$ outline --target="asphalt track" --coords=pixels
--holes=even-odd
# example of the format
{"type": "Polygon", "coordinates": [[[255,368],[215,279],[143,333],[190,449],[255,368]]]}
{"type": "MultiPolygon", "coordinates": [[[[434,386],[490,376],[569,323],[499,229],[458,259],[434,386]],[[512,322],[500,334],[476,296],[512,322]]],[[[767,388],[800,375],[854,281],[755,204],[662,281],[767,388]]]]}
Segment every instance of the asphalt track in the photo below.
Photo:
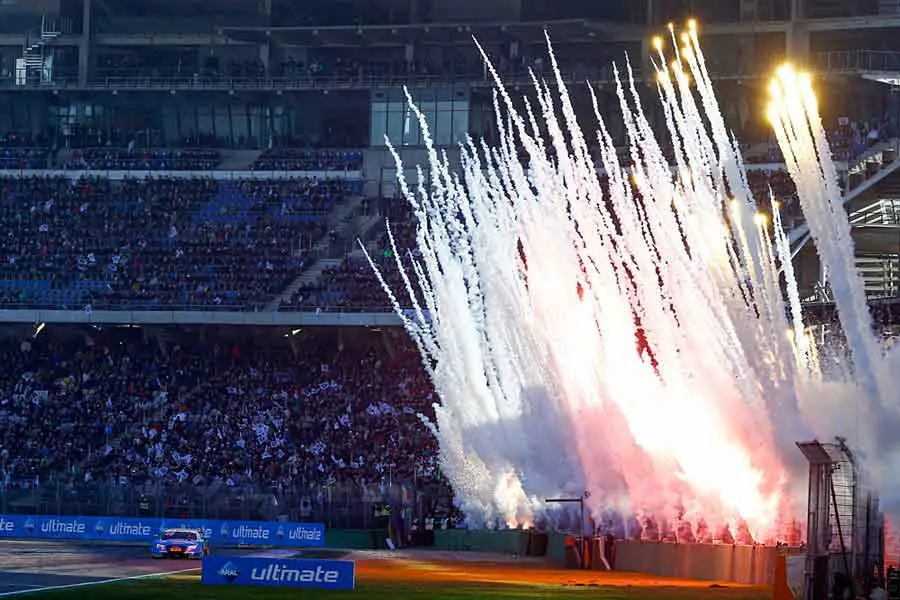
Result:
{"type": "MultiPolygon", "coordinates": [[[[337,551],[329,549],[310,550],[299,553],[308,558],[344,558],[357,562],[357,579],[369,582],[410,582],[458,584],[462,582],[481,584],[499,584],[641,588],[650,592],[654,588],[680,588],[697,590],[698,597],[714,588],[731,588],[736,592],[744,592],[740,600],[764,600],[771,597],[771,589],[721,582],[681,580],[635,573],[567,570],[554,567],[542,559],[471,552],[416,551],[337,551]]],[[[0,600],[9,597],[28,597],[33,593],[58,589],[85,588],[108,583],[181,574],[200,575],[200,561],[150,559],[148,546],[95,545],[69,542],[28,542],[0,540],[0,600]]],[[[298,555],[296,550],[214,550],[213,555],[247,555],[285,558],[298,555]]]]}
{"type": "MultiPolygon", "coordinates": [[[[180,560],[154,560],[149,557],[149,546],[93,545],[88,543],[54,542],[27,542],[2,540],[0,544],[0,598],[16,596],[54,589],[85,587],[117,581],[156,577],[181,573],[200,573],[200,561],[180,560]]],[[[248,555],[247,551],[221,550],[214,554],[239,554],[248,555]]],[[[254,553],[254,555],[284,555],[278,551],[270,553],[254,553]]]]}

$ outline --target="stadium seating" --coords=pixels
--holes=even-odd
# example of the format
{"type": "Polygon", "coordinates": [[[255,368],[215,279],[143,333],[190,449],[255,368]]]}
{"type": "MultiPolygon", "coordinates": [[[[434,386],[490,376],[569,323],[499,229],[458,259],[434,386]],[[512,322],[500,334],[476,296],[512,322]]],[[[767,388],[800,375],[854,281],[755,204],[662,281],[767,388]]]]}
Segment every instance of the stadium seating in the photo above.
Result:
{"type": "Polygon", "coordinates": [[[2,147],[0,150],[0,169],[44,169],[48,167],[48,157],[50,153],[49,149],[45,148],[21,147],[2,147]]]}
{"type": "Polygon", "coordinates": [[[782,169],[774,170],[750,170],[747,174],[747,180],[756,201],[762,212],[767,213],[771,212],[770,194],[774,195],[779,207],[780,213],[786,226],[790,228],[802,218],[795,185],[786,170],[782,169]]]}
{"type": "MultiPolygon", "coordinates": [[[[878,131],[877,127],[854,123],[839,126],[826,132],[834,160],[845,162],[853,159],[858,156],[879,139],[878,134],[872,134],[877,136],[869,140],[869,135],[872,130],[878,131]]],[[[770,136],[767,140],[760,142],[767,145],[766,152],[757,152],[747,157],[746,163],[766,163],[779,164],[785,161],[775,138],[770,136]]],[[[757,145],[748,142],[747,146],[757,145]]]]}
{"type": "MultiPolygon", "coordinates": [[[[281,310],[348,311],[352,312],[367,311],[378,312],[390,310],[389,299],[364,255],[357,251],[346,257],[338,267],[326,269],[315,283],[302,286],[289,301],[282,305],[281,310]]],[[[415,245],[416,225],[409,207],[402,198],[382,202],[380,213],[390,219],[394,241],[410,277],[412,273],[407,254],[415,245]]],[[[383,231],[373,244],[369,244],[370,255],[403,307],[410,307],[410,300],[396,263],[387,232],[383,231]]]]}
{"type": "MultiPolygon", "coordinates": [[[[281,305],[281,310],[307,310],[353,312],[377,312],[391,310],[389,299],[367,259],[359,251],[345,258],[339,266],[325,269],[317,282],[300,287],[292,298],[281,305]]],[[[769,195],[771,190],[779,204],[779,209],[786,225],[793,226],[802,218],[794,184],[785,170],[756,169],[748,171],[748,182],[754,197],[763,212],[770,213],[769,195]]],[[[411,277],[412,271],[406,258],[409,251],[415,247],[416,223],[403,198],[385,201],[390,208],[381,207],[381,213],[390,219],[391,227],[398,250],[411,277]]],[[[386,231],[374,243],[369,245],[372,258],[387,283],[397,296],[401,306],[405,308],[412,306],[405,285],[402,279],[386,231]]]]}
{"type": "MultiPolygon", "coordinates": [[[[249,310],[261,307],[286,288],[309,263],[309,257],[300,251],[327,234],[326,215],[345,197],[361,193],[360,182],[318,182],[311,179],[218,181],[210,179],[162,179],[113,181],[87,177],[74,182],[61,178],[0,179],[0,233],[6,241],[0,275],[0,304],[5,307],[118,308],[204,308],[249,310]]],[[[326,269],[317,282],[302,286],[283,306],[281,310],[388,311],[388,300],[365,258],[356,252],[337,267],[326,269]]],[[[751,170],[747,176],[754,195],[765,210],[770,187],[780,203],[783,216],[790,225],[800,218],[796,192],[785,170],[751,170]]],[[[368,245],[404,307],[409,302],[385,236],[368,245]]],[[[391,222],[401,255],[414,246],[415,226],[403,200],[393,202],[391,222]]]]}
{"type": "Polygon", "coordinates": [[[67,169],[104,170],[202,171],[215,169],[220,161],[220,153],[216,150],[184,149],[160,149],[138,150],[123,148],[91,148],[75,152],[67,165],[67,169]]]}
{"type": "Polygon", "coordinates": [[[158,179],[113,181],[87,177],[77,180],[38,178],[0,179],[0,236],[4,240],[0,282],[0,305],[7,307],[46,307],[90,310],[103,307],[138,309],[175,308],[251,310],[270,300],[301,272],[307,258],[302,250],[327,233],[326,218],[330,210],[349,195],[359,193],[359,183],[302,179],[263,181],[217,181],[210,179],[158,179]]]}
{"type": "Polygon", "coordinates": [[[14,133],[0,134],[0,169],[43,169],[48,167],[50,152],[50,148],[40,141],[27,136],[14,133]]]}
{"type": "Polygon", "coordinates": [[[362,153],[355,151],[311,151],[285,148],[267,150],[257,159],[252,166],[254,170],[289,171],[358,171],[362,169],[362,153]]]}
{"type": "Polygon", "coordinates": [[[161,332],[169,347],[138,330],[61,328],[58,332],[52,327],[33,339],[5,339],[0,345],[0,491],[37,485],[51,480],[72,484],[103,482],[117,486],[226,486],[233,489],[301,488],[307,491],[334,484],[427,481],[436,477],[435,440],[416,414],[432,416],[432,389],[414,347],[402,334],[377,339],[361,338],[348,345],[338,342],[334,333],[305,333],[298,340],[296,354],[287,347],[247,336],[236,340],[212,329],[202,338],[177,330],[161,332]]]}

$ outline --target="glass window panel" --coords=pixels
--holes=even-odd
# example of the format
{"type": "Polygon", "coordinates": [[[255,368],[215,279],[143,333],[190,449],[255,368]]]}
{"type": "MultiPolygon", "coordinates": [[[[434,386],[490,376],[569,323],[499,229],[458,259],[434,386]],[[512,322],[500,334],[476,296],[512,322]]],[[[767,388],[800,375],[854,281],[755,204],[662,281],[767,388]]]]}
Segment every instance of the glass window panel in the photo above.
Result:
{"type": "Polygon", "coordinates": [[[203,105],[198,108],[197,114],[198,116],[198,132],[202,135],[210,135],[214,133],[211,106],[203,105]]]}
{"type": "Polygon", "coordinates": [[[232,130],[235,142],[245,144],[250,137],[250,129],[246,105],[232,105],[230,108],[231,112],[230,117],[232,130]]]}
{"type": "Polygon", "coordinates": [[[392,110],[387,113],[387,118],[386,133],[392,144],[397,145],[403,145],[404,118],[405,116],[403,112],[402,112],[392,110]]]}
{"type": "Polygon", "coordinates": [[[452,133],[451,137],[454,144],[465,140],[465,138],[469,131],[469,110],[453,110],[452,129],[452,133]]]}
{"type": "Polygon", "coordinates": [[[248,115],[249,139],[251,144],[257,145],[261,145],[262,135],[262,129],[261,125],[263,121],[263,112],[261,106],[249,106],[248,115]]]}
{"type": "Polygon", "coordinates": [[[170,104],[165,104],[162,109],[162,120],[163,136],[167,144],[171,144],[180,138],[179,131],[177,110],[176,107],[170,104]]]}
{"type": "Polygon", "coordinates": [[[433,104],[428,107],[428,110],[423,111],[427,125],[429,131],[436,144],[441,144],[436,138],[437,120],[437,111],[436,106],[433,104]]]}
{"type": "Polygon", "coordinates": [[[181,135],[185,137],[195,135],[197,132],[197,120],[195,106],[188,104],[180,105],[180,113],[181,117],[180,121],[181,125],[181,135]]]}
{"type": "Polygon", "coordinates": [[[418,118],[414,111],[408,106],[404,116],[403,145],[408,146],[418,146],[423,144],[422,135],[418,118]]]}
{"type": "Polygon", "coordinates": [[[384,146],[384,137],[387,131],[387,116],[386,105],[381,102],[372,104],[370,124],[370,143],[374,146],[384,146]]]}
{"type": "Polygon", "coordinates": [[[434,131],[433,135],[436,144],[445,146],[453,143],[453,135],[452,128],[453,112],[449,108],[451,103],[439,103],[435,121],[434,131]]]}
{"type": "Polygon", "coordinates": [[[215,131],[218,138],[223,139],[230,143],[232,142],[232,133],[230,119],[228,111],[230,107],[227,105],[219,105],[214,108],[214,121],[215,131]]]}

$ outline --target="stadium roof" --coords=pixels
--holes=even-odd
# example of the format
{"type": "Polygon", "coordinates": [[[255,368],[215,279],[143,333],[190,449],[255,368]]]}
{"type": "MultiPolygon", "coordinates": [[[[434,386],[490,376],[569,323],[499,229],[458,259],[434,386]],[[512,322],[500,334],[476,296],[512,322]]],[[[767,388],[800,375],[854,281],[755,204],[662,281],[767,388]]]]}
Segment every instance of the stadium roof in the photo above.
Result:
{"type": "Polygon", "coordinates": [[[397,46],[412,42],[443,44],[467,41],[473,36],[484,43],[505,42],[516,40],[524,42],[544,42],[544,31],[550,32],[554,40],[560,42],[593,41],[632,41],[641,39],[647,35],[647,27],[619,23],[581,19],[544,22],[454,23],[378,26],[288,27],[228,27],[220,29],[223,36],[236,41],[258,43],[269,40],[283,45],[294,46],[397,46]]]}

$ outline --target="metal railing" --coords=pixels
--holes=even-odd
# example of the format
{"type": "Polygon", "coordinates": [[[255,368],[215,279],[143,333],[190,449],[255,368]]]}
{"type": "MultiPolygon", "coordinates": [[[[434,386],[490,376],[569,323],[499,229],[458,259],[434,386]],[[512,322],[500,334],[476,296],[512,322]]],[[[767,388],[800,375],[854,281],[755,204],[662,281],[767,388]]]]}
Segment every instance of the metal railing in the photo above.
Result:
{"type": "Polygon", "coordinates": [[[353,483],[339,483],[328,486],[273,486],[268,489],[245,487],[231,487],[221,482],[200,486],[188,484],[174,485],[151,483],[140,485],[123,485],[111,480],[80,482],[69,480],[54,479],[38,483],[30,481],[0,483],[0,514],[112,516],[131,516],[153,518],[166,518],[273,521],[280,520],[322,522],[329,528],[365,529],[379,526],[373,512],[380,503],[400,501],[419,513],[450,497],[447,488],[439,485],[419,483],[361,485],[353,483]]]}
{"type": "MultiPolygon", "coordinates": [[[[394,310],[394,309],[386,303],[380,306],[331,306],[327,303],[320,304],[314,303],[289,304],[278,309],[282,312],[308,312],[331,313],[363,314],[378,313],[388,313],[393,314],[394,310]]],[[[413,310],[410,306],[407,310],[413,310]]]]}
{"type": "Polygon", "coordinates": [[[266,180],[329,179],[338,179],[350,181],[362,181],[362,171],[340,170],[310,171],[294,170],[254,170],[250,169],[238,170],[215,169],[207,170],[164,170],[160,169],[142,170],[98,169],[29,169],[25,168],[7,169],[0,168],[0,177],[23,178],[48,177],[59,177],[77,181],[83,177],[107,179],[113,181],[119,181],[127,179],[212,179],[220,181],[266,180]]]}
{"type": "MultiPolygon", "coordinates": [[[[0,78],[0,89],[32,88],[59,89],[103,89],[126,90],[130,89],[225,90],[324,90],[410,87],[427,88],[460,85],[479,87],[493,85],[493,79],[485,68],[471,72],[430,74],[410,73],[390,74],[368,73],[356,74],[342,73],[254,76],[225,76],[202,74],[137,74],[133,71],[92,72],[84,85],[74,73],[58,73],[52,82],[30,82],[25,86],[18,86],[14,77],[0,78]]],[[[814,54],[812,60],[813,70],[829,73],[847,73],[900,71],[900,52],[857,49],[827,51],[814,54]]],[[[614,82],[612,64],[591,65],[562,66],[562,80],[568,84],[590,81],[610,84],[614,82]]],[[[762,70],[757,73],[746,73],[732,65],[709,63],[710,75],[717,78],[744,78],[769,75],[762,70]]],[[[506,85],[533,85],[527,70],[500,72],[506,85]]],[[[635,78],[640,81],[643,77],[639,64],[634,64],[635,78]]],[[[555,83],[548,69],[538,77],[546,77],[551,85],[555,83]]]]}
{"type": "Polygon", "coordinates": [[[881,199],[851,213],[849,217],[851,224],[855,226],[860,225],[900,226],[900,199],[881,199]]]}
{"type": "Polygon", "coordinates": [[[892,51],[880,51],[860,49],[854,50],[842,50],[819,52],[813,56],[813,65],[817,70],[829,73],[847,73],[900,71],[900,52],[892,51]]]}
{"type": "Polygon", "coordinates": [[[189,311],[220,312],[262,312],[266,301],[254,302],[236,302],[224,300],[218,304],[212,302],[206,303],[171,303],[134,300],[111,301],[100,299],[94,299],[84,304],[76,306],[66,305],[51,301],[0,301],[0,310],[83,310],[88,313],[97,310],[113,310],[147,312],[166,312],[189,311]]]}
{"type": "MultiPolygon", "coordinates": [[[[41,84],[29,83],[29,87],[39,87],[49,89],[109,89],[122,90],[135,89],[222,90],[226,91],[247,89],[260,90],[326,90],[412,87],[419,88],[446,87],[456,85],[477,86],[492,86],[494,82],[489,73],[485,70],[473,73],[453,74],[402,74],[394,75],[378,74],[348,75],[344,74],[252,77],[222,77],[198,75],[144,76],[127,73],[115,75],[92,74],[85,85],[81,84],[76,77],[62,77],[48,83],[41,84]]],[[[565,83],[582,83],[586,80],[611,84],[614,80],[611,66],[564,69],[562,76],[565,83]]],[[[532,86],[531,77],[526,71],[502,73],[504,84],[532,86]]],[[[0,79],[0,89],[20,88],[13,78],[0,79]]],[[[635,78],[640,79],[641,73],[636,69],[635,78]]],[[[547,81],[552,85],[556,82],[550,76],[547,81]]],[[[547,72],[538,76],[552,75],[547,72]]]]}
{"type": "Polygon", "coordinates": [[[900,139],[895,138],[878,144],[871,150],[860,155],[855,162],[848,165],[847,177],[843,188],[845,196],[850,195],[887,169],[892,168],[900,157],[900,139]]]}

